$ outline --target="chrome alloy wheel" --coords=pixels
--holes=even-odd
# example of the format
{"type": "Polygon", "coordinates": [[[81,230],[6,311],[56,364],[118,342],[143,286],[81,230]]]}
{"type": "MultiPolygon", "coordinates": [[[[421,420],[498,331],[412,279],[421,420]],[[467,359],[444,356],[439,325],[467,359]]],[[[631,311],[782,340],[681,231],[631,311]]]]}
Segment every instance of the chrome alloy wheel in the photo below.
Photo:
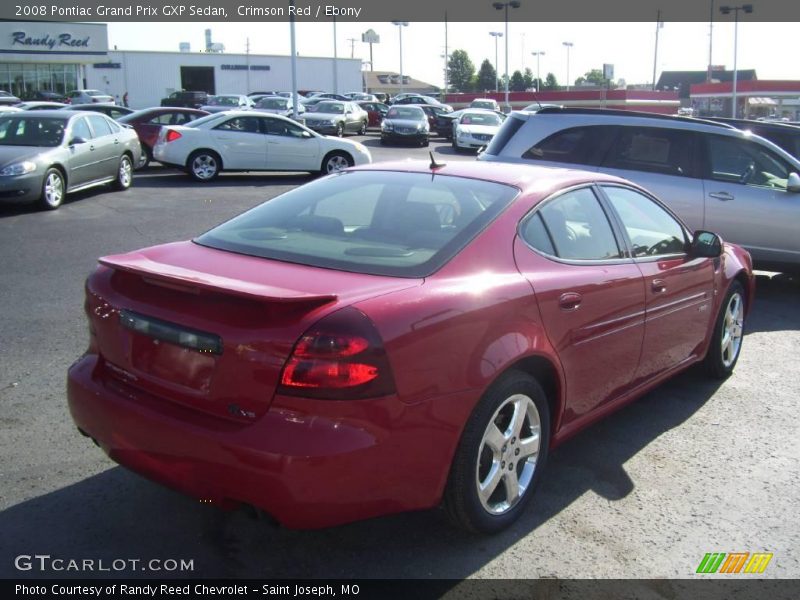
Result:
{"type": "Polygon", "coordinates": [[[124,156],[120,162],[118,176],[119,184],[121,188],[126,189],[131,186],[133,170],[131,160],[124,156]]]}
{"type": "Polygon", "coordinates": [[[507,512],[517,504],[529,488],[537,465],[541,440],[541,419],[534,401],[525,394],[514,394],[505,400],[494,414],[481,439],[476,468],[476,477],[475,481],[479,500],[484,509],[491,514],[500,515],[507,512]]]}
{"type": "Polygon", "coordinates": [[[55,171],[51,171],[46,178],[44,186],[44,199],[47,205],[53,207],[59,206],[63,200],[64,194],[64,182],[62,177],[55,171]]]}
{"type": "Polygon", "coordinates": [[[339,155],[334,155],[329,158],[326,162],[326,173],[335,173],[343,170],[349,167],[351,165],[345,156],[339,155]]]}
{"type": "Polygon", "coordinates": [[[721,340],[721,356],[723,365],[728,369],[735,362],[740,350],[742,341],[743,331],[744,312],[743,307],[743,299],[740,293],[736,292],[731,295],[725,310],[721,340]]]}
{"type": "Polygon", "coordinates": [[[192,172],[197,179],[204,180],[212,179],[216,174],[218,170],[218,164],[214,157],[208,154],[200,154],[193,159],[191,166],[192,172]]]}

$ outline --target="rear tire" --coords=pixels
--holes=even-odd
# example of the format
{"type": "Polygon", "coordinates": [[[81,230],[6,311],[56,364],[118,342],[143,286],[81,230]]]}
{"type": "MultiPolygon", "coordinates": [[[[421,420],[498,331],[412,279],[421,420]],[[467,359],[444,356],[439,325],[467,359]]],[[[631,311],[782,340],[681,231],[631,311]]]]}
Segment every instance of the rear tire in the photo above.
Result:
{"type": "Polygon", "coordinates": [[[39,206],[46,210],[54,210],[60,207],[63,202],[66,192],[66,188],[64,178],[61,172],[55,168],[51,168],[47,170],[43,179],[41,197],[40,195],[39,206]]]}
{"type": "Polygon", "coordinates": [[[718,379],[725,379],[732,374],[740,355],[744,332],[744,315],[746,307],[744,289],[739,281],[733,280],[721,305],[708,351],[704,361],[705,370],[710,377],[718,379]]]}
{"type": "Polygon", "coordinates": [[[459,527],[476,532],[493,533],[508,527],[519,517],[532,496],[546,463],[550,437],[550,419],[548,402],[542,388],[535,379],[520,371],[511,371],[504,375],[488,389],[475,408],[466,425],[454,457],[444,497],[444,507],[451,521],[459,527]]]}
{"type": "Polygon", "coordinates": [[[120,158],[120,160],[117,172],[117,176],[113,184],[114,189],[118,191],[124,191],[130,188],[132,184],[133,174],[133,166],[131,158],[126,154],[120,158]]]}
{"type": "Polygon", "coordinates": [[[363,121],[361,127],[359,130],[359,135],[366,135],[367,131],[368,125],[366,121],[363,121]]]}
{"type": "Polygon", "coordinates": [[[137,169],[144,169],[148,167],[150,163],[153,159],[152,152],[148,147],[141,143],[141,155],[140,162],[137,169]]]}
{"type": "Polygon", "coordinates": [[[215,152],[207,150],[199,150],[192,153],[187,160],[187,169],[190,176],[196,181],[203,183],[210,182],[216,178],[221,170],[221,159],[215,152]]]}

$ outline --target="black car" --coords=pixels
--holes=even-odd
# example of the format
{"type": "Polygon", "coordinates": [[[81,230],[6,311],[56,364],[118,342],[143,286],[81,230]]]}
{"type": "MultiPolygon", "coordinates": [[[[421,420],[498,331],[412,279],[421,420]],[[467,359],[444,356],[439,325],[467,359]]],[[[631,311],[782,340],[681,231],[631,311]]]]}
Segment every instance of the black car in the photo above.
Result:
{"type": "Polygon", "coordinates": [[[448,105],[440,103],[438,100],[429,96],[419,95],[409,95],[394,101],[392,105],[429,105],[441,107],[448,112],[452,112],[452,107],[448,105]]]}
{"type": "Polygon", "coordinates": [[[786,123],[758,121],[717,117],[702,117],[705,119],[725,123],[744,131],[749,131],[772,142],[796,158],[800,159],[800,128],[796,125],[786,123]]]}
{"type": "Polygon", "coordinates": [[[66,95],[64,94],[51,91],[44,90],[40,90],[33,93],[31,100],[51,102],[66,103],[66,95]]]}
{"type": "Polygon", "coordinates": [[[88,111],[101,113],[115,120],[123,116],[133,113],[135,110],[125,107],[116,105],[94,104],[79,104],[66,106],[61,110],[84,111],[88,111]]]}
{"type": "Polygon", "coordinates": [[[381,144],[385,145],[390,142],[399,142],[412,143],[424,146],[429,144],[430,129],[427,116],[420,106],[392,105],[381,123],[381,144]]]}
{"type": "Polygon", "coordinates": [[[208,103],[209,94],[204,91],[180,91],[171,93],[169,97],[165,98],[160,101],[161,106],[193,108],[198,109],[208,103]]]}

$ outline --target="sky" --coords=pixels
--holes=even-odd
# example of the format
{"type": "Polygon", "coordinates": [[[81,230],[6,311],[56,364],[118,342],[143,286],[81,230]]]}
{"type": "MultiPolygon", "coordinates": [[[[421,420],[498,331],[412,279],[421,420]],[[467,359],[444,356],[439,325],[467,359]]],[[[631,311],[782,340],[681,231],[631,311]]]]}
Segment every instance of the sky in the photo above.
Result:
{"type": "MultiPolygon", "coordinates": [[[[627,84],[652,83],[656,32],[656,23],[512,23],[508,25],[509,72],[530,67],[536,77],[537,61],[531,52],[544,51],[538,62],[542,78],[551,71],[562,85],[567,77],[567,49],[562,42],[573,42],[569,52],[569,82],[593,69],[601,69],[604,63],[614,64],[614,79],[624,79],[627,84]]],[[[190,42],[192,51],[204,50],[204,29],[211,28],[214,42],[223,43],[227,53],[244,53],[248,37],[251,53],[289,55],[289,23],[108,23],[109,46],[122,50],[144,50],[177,51],[180,42],[190,42]]],[[[799,79],[796,57],[800,55],[800,38],[797,34],[797,23],[759,23],[740,21],[738,28],[738,69],[756,69],[758,79],[799,79]]],[[[403,29],[403,71],[405,75],[439,86],[443,85],[445,38],[445,23],[413,22],[403,29]]],[[[662,70],[705,70],[708,64],[709,44],[709,23],[667,23],[658,32],[657,79],[662,70]]],[[[380,36],[380,43],[373,46],[374,70],[399,71],[399,28],[389,23],[336,22],[337,56],[369,59],[369,46],[361,42],[361,34],[371,28],[380,36]]],[[[448,23],[448,52],[461,48],[468,53],[477,70],[484,58],[495,64],[495,39],[489,31],[505,32],[503,21],[494,23],[448,23]]],[[[297,50],[301,56],[334,56],[333,23],[298,23],[296,27],[297,50]]],[[[732,70],[734,61],[734,27],[732,22],[714,22],[712,63],[732,70]]],[[[498,43],[499,73],[505,72],[505,35],[498,43]]]]}

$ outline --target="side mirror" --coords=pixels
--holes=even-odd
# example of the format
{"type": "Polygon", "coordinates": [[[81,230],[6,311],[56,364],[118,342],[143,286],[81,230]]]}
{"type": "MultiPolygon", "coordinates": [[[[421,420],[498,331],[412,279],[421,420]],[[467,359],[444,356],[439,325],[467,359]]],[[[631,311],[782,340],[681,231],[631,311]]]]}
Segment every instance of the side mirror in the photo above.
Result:
{"type": "Polygon", "coordinates": [[[68,145],[71,146],[87,143],[89,141],[83,137],[77,136],[70,140],[68,145]]]}
{"type": "Polygon", "coordinates": [[[690,249],[690,255],[693,257],[700,257],[715,258],[721,256],[722,252],[722,240],[718,235],[712,232],[699,230],[694,233],[690,249]]]}
{"type": "Polygon", "coordinates": [[[795,172],[791,172],[788,177],[787,182],[787,191],[794,193],[800,193],[800,175],[795,172]]]}
{"type": "Polygon", "coordinates": [[[313,137],[313,136],[310,132],[306,131],[302,131],[301,136],[301,137],[305,139],[309,139],[313,137]]]}

